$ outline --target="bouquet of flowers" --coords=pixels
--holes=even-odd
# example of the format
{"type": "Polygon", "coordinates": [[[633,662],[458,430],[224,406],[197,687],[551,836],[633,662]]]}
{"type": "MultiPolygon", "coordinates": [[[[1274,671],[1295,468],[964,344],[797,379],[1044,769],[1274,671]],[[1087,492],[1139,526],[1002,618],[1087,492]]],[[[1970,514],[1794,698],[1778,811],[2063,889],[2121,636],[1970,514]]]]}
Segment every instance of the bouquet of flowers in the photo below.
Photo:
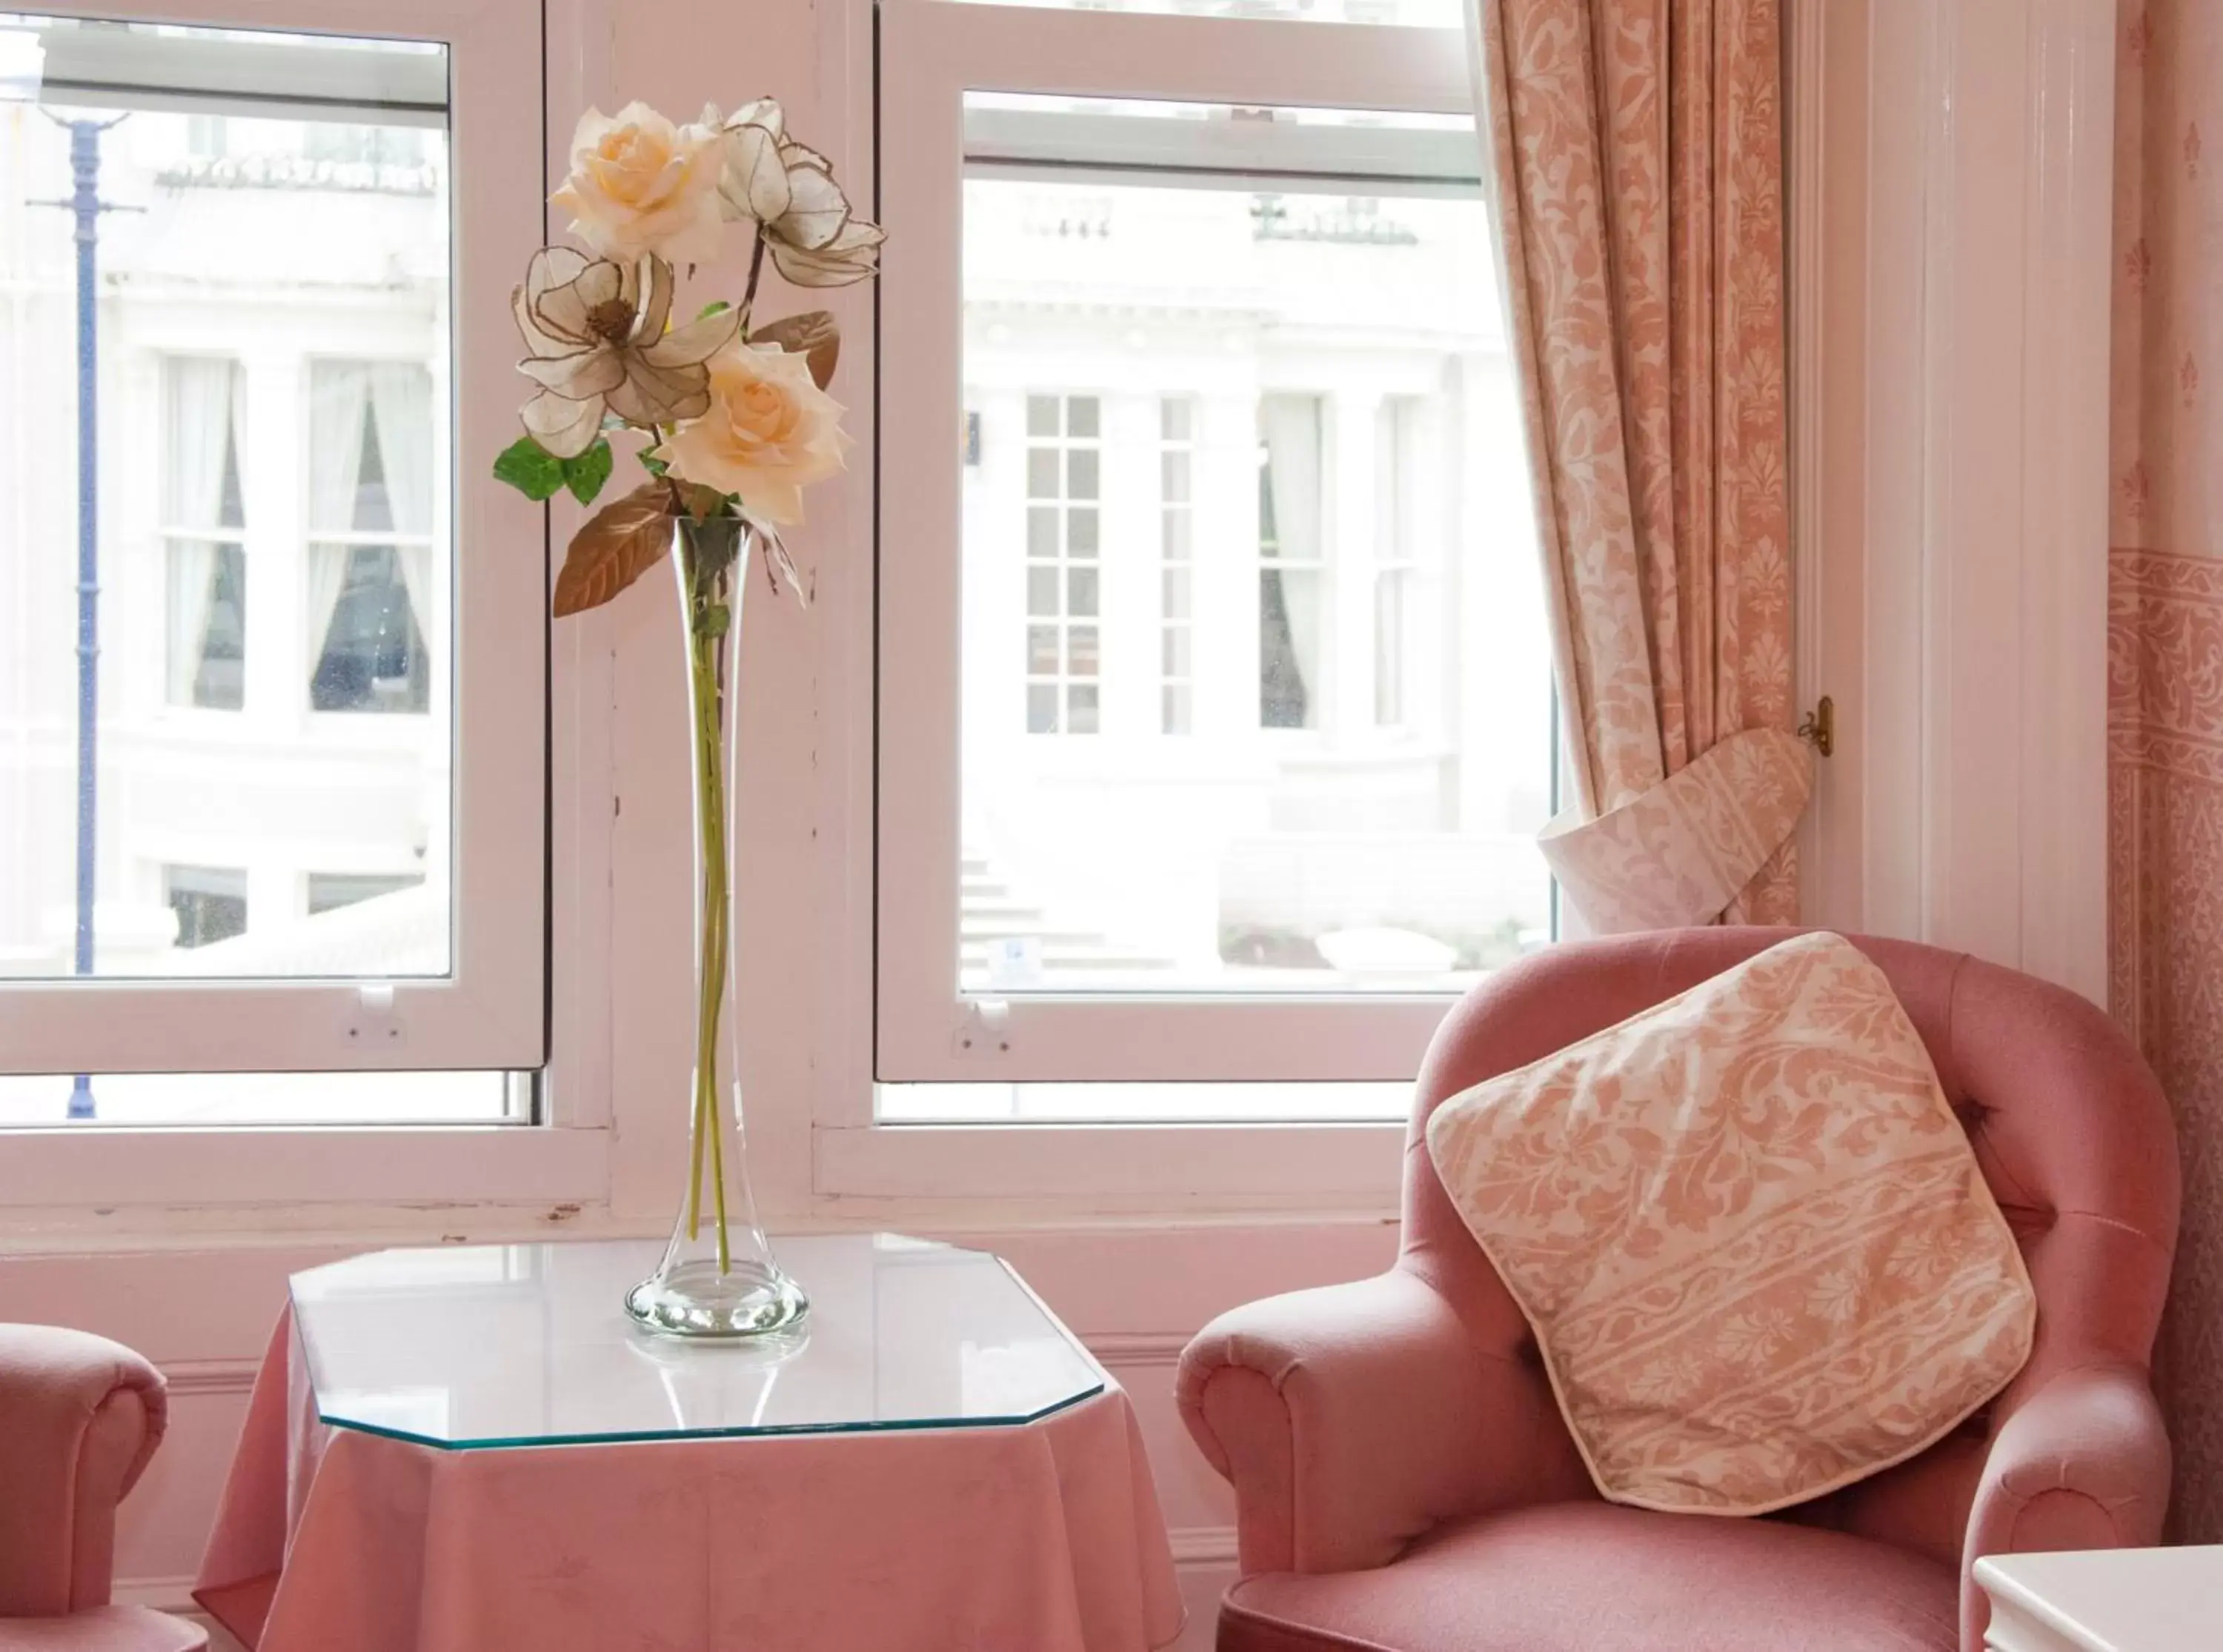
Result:
{"type": "Polygon", "coordinates": [[[751,564],[760,555],[768,582],[808,600],[779,533],[803,519],[803,490],[844,468],[841,407],[828,393],[841,342],[832,317],[821,310],[760,322],[754,312],[766,260],[789,285],[812,289],[847,285],[874,275],[884,231],[854,214],[825,157],[790,136],[779,104],[763,97],[726,116],[713,106],[683,126],[636,102],[610,118],[590,110],[576,129],[569,176],[551,198],[584,250],[558,245],[537,251],[512,303],[526,354],[519,368],[537,387],[521,411],[526,433],[494,461],[494,476],[539,501],[566,490],[584,505],[596,501],[614,472],[613,433],[635,431],[646,481],[595,512],[572,538],[553,592],[558,618],[606,604],[670,554],[675,555],[689,663],[696,813],[698,997],[690,1186],[663,1267],[627,1297],[633,1316],[654,1329],[682,1335],[738,1335],[778,1329],[801,1317],[807,1299],[778,1269],[755,1219],[737,1141],[729,1176],[717,1076],[719,1021],[732,959],[723,729],[728,652],[751,564]],[[738,304],[679,305],[680,276],[715,258],[732,226],[751,236],[746,286],[738,304]],[[705,1203],[715,1216],[713,1234],[702,1234],[705,1203]]]}
{"type": "Polygon", "coordinates": [[[843,468],[842,408],[827,393],[838,357],[839,331],[822,310],[759,323],[753,312],[766,257],[786,281],[803,288],[844,286],[874,275],[884,231],[854,215],[826,158],[789,135],[780,104],[762,97],[727,117],[708,106],[697,122],[681,126],[638,102],[609,118],[590,109],[574,133],[571,171],[550,203],[571,214],[570,231],[589,250],[557,246],[536,252],[512,303],[527,354],[519,369],[539,387],[521,410],[526,434],[494,461],[494,475],[540,501],[565,488],[585,505],[597,499],[614,468],[609,432],[632,429],[647,437],[638,454],[651,479],[598,513],[573,538],[555,591],[557,617],[604,604],[662,559],[681,523],[735,522],[734,543],[761,546],[771,577],[794,579],[778,529],[803,520],[803,489],[843,468]],[[715,257],[730,224],[752,235],[747,284],[738,307],[718,299],[673,326],[679,274],[715,257]]]}

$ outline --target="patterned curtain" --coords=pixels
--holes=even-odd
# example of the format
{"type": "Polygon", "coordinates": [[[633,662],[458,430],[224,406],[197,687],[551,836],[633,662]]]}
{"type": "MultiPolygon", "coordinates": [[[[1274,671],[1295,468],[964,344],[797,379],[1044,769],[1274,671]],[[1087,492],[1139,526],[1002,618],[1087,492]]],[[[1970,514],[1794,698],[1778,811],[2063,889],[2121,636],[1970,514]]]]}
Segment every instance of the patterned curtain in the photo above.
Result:
{"type": "Polygon", "coordinates": [[[2215,364],[2223,358],[2223,287],[2217,283],[2216,249],[2223,242],[2223,171],[2203,149],[2223,128],[2223,7],[2212,0],[2119,0],[2116,66],[2111,524],[2109,605],[2110,998],[2113,1013],[2138,1039],[2176,1110],[2184,1175],[2182,1220],[2157,1372],[2177,1459],[2172,1541],[2223,1542],[2223,513],[2217,511],[2223,415],[2215,364]]]}
{"type": "Polygon", "coordinates": [[[1544,834],[1546,857],[1590,929],[1609,931],[1711,921],[1791,922],[1798,905],[1793,830],[1811,787],[1811,761],[1792,731],[1791,606],[1784,398],[1785,360],[1779,0],[1479,0],[1481,97],[1489,124],[1502,269],[1522,387],[1575,805],[1544,834]]]}

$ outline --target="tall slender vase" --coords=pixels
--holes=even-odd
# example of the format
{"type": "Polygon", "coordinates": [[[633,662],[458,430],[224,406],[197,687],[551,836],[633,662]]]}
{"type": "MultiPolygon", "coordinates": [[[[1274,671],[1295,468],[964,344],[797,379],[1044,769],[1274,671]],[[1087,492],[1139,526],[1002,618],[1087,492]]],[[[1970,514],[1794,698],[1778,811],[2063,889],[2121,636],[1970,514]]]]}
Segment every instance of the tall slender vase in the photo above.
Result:
{"type": "Polygon", "coordinates": [[[683,519],[672,553],[688,652],[694,802],[696,1016],[688,1180],[668,1246],[657,1272],[628,1291],[625,1305],[633,1319],[652,1331],[677,1336],[734,1339],[768,1335],[796,1328],[809,1312],[807,1295],[778,1266],[756,1214],[746,1165],[739,1073],[720,1074],[732,1041],[721,1031],[733,971],[733,844],[727,788],[727,707],[734,682],[743,598],[752,580],[740,523],[726,518],[701,523],[683,519]]]}

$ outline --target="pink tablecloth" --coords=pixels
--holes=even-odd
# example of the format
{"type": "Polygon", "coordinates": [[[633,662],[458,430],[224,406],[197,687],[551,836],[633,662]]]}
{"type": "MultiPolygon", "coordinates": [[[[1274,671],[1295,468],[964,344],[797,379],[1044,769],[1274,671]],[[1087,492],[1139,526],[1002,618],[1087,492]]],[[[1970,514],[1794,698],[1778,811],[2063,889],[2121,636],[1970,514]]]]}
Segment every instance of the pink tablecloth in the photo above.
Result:
{"type": "Polygon", "coordinates": [[[1118,1387],[1030,1426],[450,1451],[318,1424],[291,1415],[301,1401],[289,1324],[282,1322],[263,1364],[194,1595],[247,1646],[265,1652],[1142,1652],[1174,1639],[1183,1616],[1152,1481],[1128,1398],[1118,1387]]]}

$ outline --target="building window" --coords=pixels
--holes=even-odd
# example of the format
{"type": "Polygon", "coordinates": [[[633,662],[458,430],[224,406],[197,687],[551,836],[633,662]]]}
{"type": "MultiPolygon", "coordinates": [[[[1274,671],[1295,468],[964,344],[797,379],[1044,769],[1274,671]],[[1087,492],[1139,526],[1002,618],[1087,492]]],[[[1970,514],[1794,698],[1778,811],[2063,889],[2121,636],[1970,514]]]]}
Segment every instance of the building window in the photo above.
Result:
{"type": "Polygon", "coordinates": [[[314,367],[312,381],[308,634],[318,642],[310,688],[312,708],[328,712],[422,713],[429,708],[430,674],[424,625],[431,593],[431,405],[429,374],[413,364],[323,362],[314,367]]]}
{"type": "Polygon", "coordinates": [[[1194,403],[1189,398],[1165,398],[1160,401],[1160,524],[1162,648],[1161,669],[1161,730],[1167,734],[1186,735],[1194,732],[1194,594],[1193,541],[1194,403]]]}
{"type": "Polygon", "coordinates": [[[238,711],[244,704],[246,568],[242,538],[246,524],[238,454],[241,393],[239,368],[232,360],[174,356],[162,362],[164,468],[161,494],[167,565],[166,700],[173,705],[238,711]]]}
{"type": "Polygon", "coordinates": [[[247,872],[242,869],[171,864],[163,869],[164,895],[176,921],[175,945],[181,949],[195,949],[244,934],[248,927],[247,872]]]}
{"type": "Polygon", "coordinates": [[[1101,711],[1101,525],[1102,402],[1093,395],[1032,394],[1026,400],[1026,728],[1031,734],[1099,732],[1101,711]]]}
{"type": "Polygon", "coordinates": [[[1259,404],[1259,716],[1262,728],[1302,729],[1319,727],[1329,616],[1323,608],[1327,588],[1321,517],[1321,403],[1316,396],[1268,395],[1259,404]]]}
{"type": "Polygon", "coordinates": [[[892,242],[917,249],[882,285],[880,463],[914,531],[877,569],[880,654],[876,1074],[884,1084],[1163,1083],[1164,1116],[1201,1117],[1220,1083],[1408,1078],[1452,996],[1549,934],[1549,879],[1534,841],[1550,788],[1550,648],[1528,507],[1517,390],[1495,289],[1491,229],[1459,38],[1360,23],[1319,31],[1231,15],[1157,16],[923,3],[882,6],[883,45],[907,72],[882,84],[881,196],[892,242]],[[1081,743],[1028,738],[1062,710],[1050,673],[1062,624],[1065,407],[1045,386],[1087,386],[1100,455],[1087,495],[1103,738],[1081,743]],[[986,444],[977,470],[959,464],[948,410],[979,408],[986,444]],[[1028,707],[1009,660],[1021,625],[1040,639],[1028,707]],[[1155,89],[1133,65],[1178,61],[1155,89]],[[994,1040],[967,999],[995,1000],[994,1040]]]}
{"type": "Polygon", "coordinates": [[[421,887],[425,883],[422,874],[370,875],[312,872],[307,878],[307,905],[309,913],[313,915],[421,887]]]}

